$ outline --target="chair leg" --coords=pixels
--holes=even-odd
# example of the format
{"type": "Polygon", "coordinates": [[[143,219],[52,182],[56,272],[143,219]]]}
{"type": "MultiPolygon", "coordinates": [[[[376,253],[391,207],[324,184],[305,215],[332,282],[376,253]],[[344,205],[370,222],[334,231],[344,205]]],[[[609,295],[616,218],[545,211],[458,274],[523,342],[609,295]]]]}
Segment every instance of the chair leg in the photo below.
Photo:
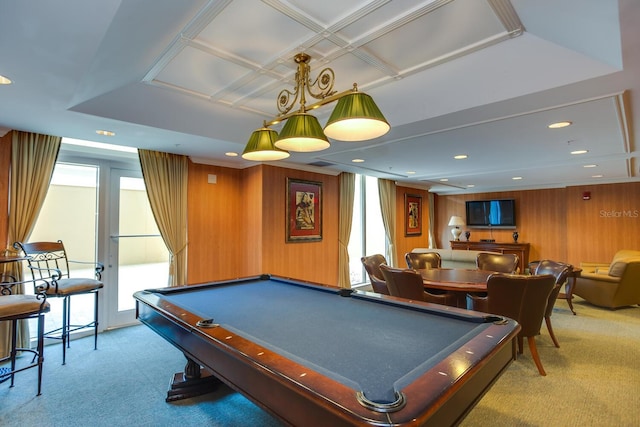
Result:
{"type": "Polygon", "coordinates": [[[68,313],[69,305],[68,301],[69,297],[68,296],[63,298],[63,306],[62,321],[63,323],[61,332],[62,346],[62,365],[65,365],[66,361],[66,352],[68,336],[68,313]]]}
{"type": "Polygon", "coordinates": [[[37,349],[38,365],[38,381],[37,390],[38,388],[37,396],[41,396],[41,389],[43,368],[44,356],[43,352],[44,350],[44,314],[40,314],[38,317],[37,349]]]}
{"type": "Polygon", "coordinates": [[[70,348],[70,332],[72,328],[71,319],[71,296],[68,296],[67,299],[66,320],[67,330],[66,337],[67,335],[66,346],[68,348],[70,348]]]}
{"type": "Polygon", "coordinates": [[[98,291],[94,292],[95,297],[94,304],[94,350],[97,350],[98,328],[98,291]]]}
{"type": "Polygon", "coordinates": [[[555,346],[555,347],[559,348],[560,347],[558,342],[556,338],[551,324],[551,320],[550,316],[545,316],[545,322],[550,336],[555,346]]]}
{"type": "Polygon", "coordinates": [[[537,367],[539,372],[541,376],[546,376],[546,373],[542,365],[537,349],[534,336],[529,336],[531,337],[527,337],[529,346],[532,356],[533,359],[537,367]]]}
{"type": "Polygon", "coordinates": [[[522,336],[518,336],[517,338],[518,344],[518,352],[519,354],[523,354],[523,338],[522,336]]]}
{"type": "Polygon", "coordinates": [[[11,351],[10,355],[11,361],[11,380],[10,387],[14,387],[15,371],[16,367],[17,347],[17,339],[18,321],[15,319],[11,321],[11,326],[12,330],[11,334],[11,351]]]}

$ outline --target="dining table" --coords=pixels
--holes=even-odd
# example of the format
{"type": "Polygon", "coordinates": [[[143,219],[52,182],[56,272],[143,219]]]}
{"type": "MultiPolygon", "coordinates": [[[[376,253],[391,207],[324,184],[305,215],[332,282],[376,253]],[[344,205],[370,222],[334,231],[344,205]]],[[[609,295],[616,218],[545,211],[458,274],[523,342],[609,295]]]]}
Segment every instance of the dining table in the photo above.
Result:
{"type": "Polygon", "coordinates": [[[455,295],[456,306],[462,308],[466,308],[466,297],[467,293],[483,293],[487,292],[487,280],[489,276],[497,272],[492,271],[473,269],[435,268],[417,270],[421,275],[425,289],[433,289],[444,290],[455,295]]]}

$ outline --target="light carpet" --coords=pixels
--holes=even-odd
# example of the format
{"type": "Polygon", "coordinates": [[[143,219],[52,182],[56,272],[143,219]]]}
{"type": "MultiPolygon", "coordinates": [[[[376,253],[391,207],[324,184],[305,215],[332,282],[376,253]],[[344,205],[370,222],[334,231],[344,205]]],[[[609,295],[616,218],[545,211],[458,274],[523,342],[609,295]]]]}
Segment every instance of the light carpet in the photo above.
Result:
{"type": "MultiPolygon", "coordinates": [[[[136,326],[102,333],[99,338],[98,350],[94,352],[91,338],[76,339],[67,353],[67,364],[62,367],[60,345],[47,346],[42,396],[36,397],[36,369],[17,374],[15,387],[9,388],[7,382],[0,384],[0,425],[5,426],[185,426],[280,426],[278,422],[248,400],[224,387],[207,395],[174,403],[164,402],[171,374],[183,370],[185,360],[181,353],[145,326],[136,326]]],[[[505,372],[462,423],[462,427],[485,426],[640,426],[640,370],[637,366],[640,359],[640,307],[625,308],[613,311],[592,306],[576,298],[574,305],[578,314],[572,316],[565,301],[558,301],[552,319],[561,348],[554,347],[544,326],[537,340],[538,348],[547,376],[539,376],[525,341],[524,353],[505,372]]]]}

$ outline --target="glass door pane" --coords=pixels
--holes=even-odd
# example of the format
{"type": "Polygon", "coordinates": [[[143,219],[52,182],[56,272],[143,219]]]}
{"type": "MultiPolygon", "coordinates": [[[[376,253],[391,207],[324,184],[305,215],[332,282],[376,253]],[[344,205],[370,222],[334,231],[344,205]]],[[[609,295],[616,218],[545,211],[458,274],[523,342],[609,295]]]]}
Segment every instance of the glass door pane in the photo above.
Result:
{"type": "Polygon", "coordinates": [[[111,282],[115,284],[117,297],[114,297],[109,305],[109,326],[113,327],[135,322],[135,301],[132,296],[137,290],[168,286],[169,254],[159,232],[149,204],[143,178],[139,172],[123,170],[111,170],[112,194],[119,196],[111,205],[112,210],[110,232],[109,258],[111,282]]]}
{"type": "MultiPolygon", "coordinates": [[[[57,163],[54,169],[50,186],[40,213],[28,241],[32,242],[62,240],[70,260],[94,263],[96,259],[96,251],[98,167],[91,165],[57,163]]],[[[73,296],[71,315],[71,324],[86,324],[93,320],[94,312],[94,295],[73,296]]],[[[62,298],[48,298],[52,310],[45,316],[45,330],[49,331],[58,328],[62,323],[62,298]]],[[[72,278],[94,277],[94,270],[85,265],[70,263],[70,274],[72,278]]],[[[34,338],[37,332],[35,319],[30,325],[30,335],[34,338]]],[[[23,265],[25,279],[31,277],[31,273],[24,262],[23,265]]],[[[32,287],[24,291],[33,293],[32,287]]]]}

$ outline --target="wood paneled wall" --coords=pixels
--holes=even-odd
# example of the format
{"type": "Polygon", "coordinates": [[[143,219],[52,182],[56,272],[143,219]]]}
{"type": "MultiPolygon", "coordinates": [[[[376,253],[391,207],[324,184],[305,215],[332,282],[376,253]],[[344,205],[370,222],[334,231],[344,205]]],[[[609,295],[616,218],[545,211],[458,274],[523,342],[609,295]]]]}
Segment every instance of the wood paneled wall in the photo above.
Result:
{"type": "Polygon", "coordinates": [[[247,226],[245,222],[247,206],[246,201],[251,200],[243,193],[244,187],[243,172],[240,170],[190,163],[188,174],[188,283],[192,284],[216,280],[230,279],[243,276],[246,266],[246,255],[245,234],[247,226]],[[209,174],[216,176],[216,184],[207,183],[209,174]]]}
{"type": "Polygon", "coordinates": [[[263,175],[263,208],[262,213],[263,235],[262,250],[263,272],[324,284],[336,285],[338,281],[338,225],[339,203],[339,177],[270,166],[265,165],[263,175]],[[286,177],[319,182],[322,182],[322,232],[323,236],[322,241],[287,243],[285,235],[286,219],[286,177]]]}
{"type": "Polygon", "coordinates": [[[428,247],[429,208],[428,191],[418,189],[396,186],[396,237],[397,241],[396,246],[396,267],[402,268],[406,267],[406,262],[403,255],[417,247],[428,247]],[[405,194],[422,196],[422,234],[419,236],[414,235],[406,236],[405,231],[406,212],[405,199],[405,194]]]}
{"type": "MultiPolygon", "coordinates": [[[[578,265],[582,261],[609,262],[618,249],[640,249],[640,183],[628,183],[587,186],[579,186],[556,189],[551,189],[441,196],[436,196],[436,213],[437,243],[439,248],[449,248],[452,237],[448,223],[450,216],[458,215],[465,219],[465,201],[507,198],[516,199],[516,219],[519,242],[527,242],[531,244],[530,260],[552,259],[578,265]],[[591,192],[591,200],[582,200],[583,192],[591,192]]],[[[513,230],[470,229],[472,241],[491,238],[499,242],[511,242],[513,230]]]]}
{"type": "Polygon", "coordinates": [[[569,187],[567,191],[567,219],[566,236],[569,258],[574,260],[589,261],[609,261],[616,251],[623,249],[640,250],[640,182],[635,183],[569,187]],[[590,193],[590,200],[583,200],[582,195],[586,192],[590,193]]]}
{"type": "Polygon", "coordinates": [[[189,234],[189,252],[188,283],[197,283],[255,275],[266,273],[324,284],[337,284],[338,261],[337,257],[338,225],[338,177],[264,165],[259,165],[242,171],[191,163],[189,171],[189,200],[188,204],[189,234]],[[286,177],[322,182],[323,239],[319,242],[286,243],[285,239],[286,177]],[[216,174],[218,184],[207,184],[207,174],[216,174]]]}
{"type": "Polygon", "coordinates": [[[244,254],[242,258],[242,268],[238,275],[247,276],[258,275],[269,272],[264,270],[263,265],[263,241],[264,237],[263,212],[266,206],[263,200],[263,169],[260,165],[245,170],[243,174],[244,180],[241,196],[243,200],[242,226],[244,249],[244,254]]]}
{"type": "MultiPolygon", "coordinates": [[[[267,273],[332,285],[337,284],[339,179],[335,176],[262,165],[243,170],[190,163],[188,196],[189,284],[267,273]],[[285,201],[287,177],[323,182],[323,238],[321,242],[285,243],[285,201]],[[208,174],[216,175],[216,184],[208,184],[208,174]]],[[[640,182],[633,183],[569,187],[565,188],[444,196],[435,196],[435,231],[437,247],[448,248],[451,234],[447,224],[451,215],[465,216],[464,201],[472,199],[515,198],[517,229],[520,235],[519,241],[531,243],[530,260],[547,258],[578,264],[582,261],[608,262],[618,249],[640,249],[640,182]],[[583,200],[582,194],[590,192],[591,200],[583,200]]],[[[397,218],[396,227],[396,251],[398,263],[401,267],[404,254],[415,247],[428,247],[428,195],[427,191],[397,186],[396,195],[397,218]],[[423,231],[421,236],[405,236],[404,197],[405,193],[421,195],[423,199],[423,231]]],[[[7,213],[11,133],[0,140],[0,208],[7,213]]],[[[512,230],[485,230],[471,229],[471,240],[493,238],[500,242],[512,242],[512,230]]],[[[6,242],[8,217],[0,214],[0,241],[6,242]]]]}

